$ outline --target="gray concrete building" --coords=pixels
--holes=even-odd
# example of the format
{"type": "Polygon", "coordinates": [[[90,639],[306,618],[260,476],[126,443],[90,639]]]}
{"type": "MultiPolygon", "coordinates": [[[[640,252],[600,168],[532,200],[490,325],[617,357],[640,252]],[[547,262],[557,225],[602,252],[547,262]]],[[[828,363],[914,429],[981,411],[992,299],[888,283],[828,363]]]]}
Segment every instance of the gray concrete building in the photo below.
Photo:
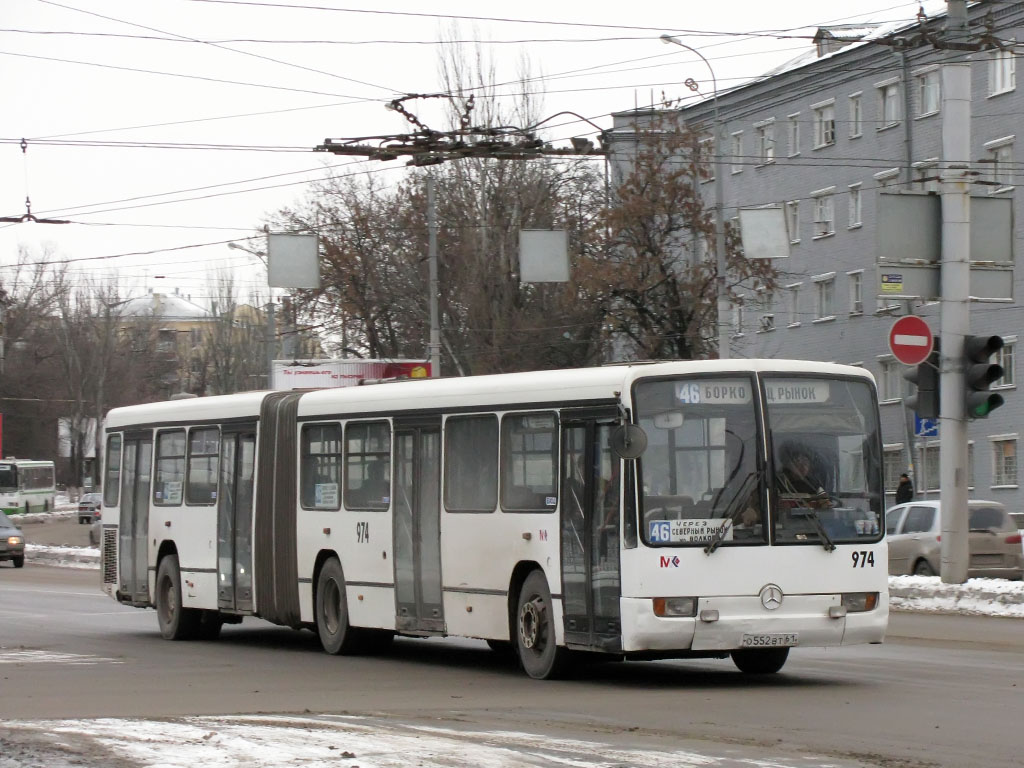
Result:
{"type": "MultiPolygon", "coordinates": [[[[939,437],[914,436],[914,420],[901,401],[909,385],[901,376],[906,367],[894,359],[888,348],[889,331],[897,316],[919,314],[939,334],[939,303],[880,298],[876,224],[887,193],[937,191],[942,129],[941,66],[945,60],[970,61],[972,72],[972,165],[977,182],[971,196],[1012,198],[1015,222],[1024,222],[1014,184],[1023,178],[1016,159],[1024,142],[1024,88],[1015,87],[1016,40],[1024,40],[1024,3],[979,4],[969,9],[973,42],[1001,40],[1010,46],[967,53],[921,44],[921,31],[942,34],[943,17],[922,24],[821,28],[812,51],[778,70],[743,86],[718,91],[717,103],[721,127],[724,217],[733,220],[741,207],[782,206],[791,243],[789,258],[775,261],[782,275],[779,290],[769,296],[752,293],[730,315],[730,356],[800,358],[860,365],[872,371],[878,383],[884,429],[886,487],[890,504],[901,472],[911,471],[918,497],[939,495],[939,437]],[[902,47],[891,44],[895,35],[912,43],[902,47]]],[[[988,418],[972,422],[969,429],[969,496],[1003,502],[1012,510],[1024,509],[1016,456],[1024,412],[1024,396],[1017,396],[1016,348],[1024,311],[1020,269],[1014,274],[1012,303],[971,302],[971,334],[1001,334],[1007,344],[994,360],[1006,369],[997,386],[1006,403],[988,418]]],[[[642,109],[616,114],[610,138],[614,169],[628,162],[642,123],[670,115],[699,131],[712,131],[713,98],[678,110],[642,109]]],[[[706,203],[713,204],[714,185],[709,179],[700,184],[706,203]]],[[[1015,249],[1020,249],[1020,224],[1012,232],[1015,249]]],[[[703,78],[699,60],[691,77],[703,78]]]]}

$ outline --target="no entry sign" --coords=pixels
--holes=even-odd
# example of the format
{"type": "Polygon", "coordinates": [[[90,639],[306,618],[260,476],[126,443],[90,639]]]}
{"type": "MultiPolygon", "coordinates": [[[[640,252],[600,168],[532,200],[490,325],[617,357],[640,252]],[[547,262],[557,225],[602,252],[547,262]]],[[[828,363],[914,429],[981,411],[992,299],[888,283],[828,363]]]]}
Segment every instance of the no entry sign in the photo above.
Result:
{"type": "Polygon", "coordinates": [[[917,365],[925,361],[932,352],[934,344],[934,338],[931,330],[927,323],[921,318],[916,316],[906,316],[899,319],[893,324],[889,334],[889,347],[896,359],[905,365],[917,365]]]}

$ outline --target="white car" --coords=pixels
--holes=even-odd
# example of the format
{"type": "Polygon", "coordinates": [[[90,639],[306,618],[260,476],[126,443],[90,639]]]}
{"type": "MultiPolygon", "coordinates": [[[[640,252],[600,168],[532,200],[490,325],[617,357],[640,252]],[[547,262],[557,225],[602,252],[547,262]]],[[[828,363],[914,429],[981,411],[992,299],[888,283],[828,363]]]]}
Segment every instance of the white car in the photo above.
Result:
{"type": "MultiPolygon", "coordinates": [[[[941,559],[941,513],[939,500],[922,500],[896,505],[886,512],[886,527],[889,555],[889,573],[893,575],[939,575],[941,559]]],[[[1013,579],[1024,579],[1024,551],[1021,532],[1002,503],[972,499],[968,504],[969,552],[968,577],[991,577],[1013,579]]]]}

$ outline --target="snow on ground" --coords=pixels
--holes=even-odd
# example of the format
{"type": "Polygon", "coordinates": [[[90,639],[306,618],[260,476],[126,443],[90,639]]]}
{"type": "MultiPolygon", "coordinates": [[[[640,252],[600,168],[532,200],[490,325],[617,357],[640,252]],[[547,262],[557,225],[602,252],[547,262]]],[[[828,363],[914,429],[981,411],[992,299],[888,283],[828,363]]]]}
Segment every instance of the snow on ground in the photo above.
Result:
{"type": "Polygon", "coordinates": [[[574,766],[581,768],[671,768],[743,766],[747,768],[844,768],[862,763],[816,755],[785,755],[781,749],[729,746],[666,750],[510,731],[474,731],[405,723],[378,717],[263,715],[173,718],[154,721],[107,718],[84,721],[6,721],[0,731],[0,742],[9,748],[0,753],[0,768],[67,768],[84,765],[101,765],[95,759],[115,759],[148,768],[192,768],[197,765],[213,768],[387,768],[472,766],[476,768],[529,768],[533,766],[574,766]]]}

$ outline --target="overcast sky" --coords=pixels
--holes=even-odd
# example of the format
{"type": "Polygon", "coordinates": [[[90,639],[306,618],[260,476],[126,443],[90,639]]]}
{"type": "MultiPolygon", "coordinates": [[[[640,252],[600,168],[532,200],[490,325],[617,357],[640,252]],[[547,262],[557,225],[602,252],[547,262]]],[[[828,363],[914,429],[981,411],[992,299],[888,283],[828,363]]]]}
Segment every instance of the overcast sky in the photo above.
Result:
{"type": "MultiPolygon", "coordinates": [[[[733,0],[718,2],[639,0],[623,3],[521,1],[501,9],[467,0],[297,1],[190,0],[4,0],[0,26],[0,216],[22,216],[28,195],[35,216],[72,220],[73,224],[0,224],[0,283],[8,287],[19,245],[52,260],[69,259],[80,280],[116,278],[127,291],[179,291],[203,304],[216,269],[235,272],[244,296],[267,285],[256,259],[225,244],[252,237],[267,213],[302,200],[311,180],[335,173],[373,172],[389,185],[401,179],[405,167],[311,152],[323,139],[402,133],[410,124],[383,106],[399,95],[442,91],[438,64],[444,38],[459,40],[470,57],[476,44],[493,65],[502,99],[514,99],[525,60],[544,94],[542,117],[572,110],[603,128],[611,127],[610,114],[666,97],[693,96],[681,81],[693,77],[705,93],[712,93],[708,67],[690,52],[658,41],[664,31],[697,49],[710,61],[720,89],[757,75],[805,51],[818,25],[913,18],[920,3],[891,0],[848,0],[844,2],[733,0]]],[[[562,117],[542,137],[564,145],[569,137],[595,133],[591,124],[562,117]]],[[[419,101],[408,105],[430,127],[446,128],[437,102],[419,101]]]]}

